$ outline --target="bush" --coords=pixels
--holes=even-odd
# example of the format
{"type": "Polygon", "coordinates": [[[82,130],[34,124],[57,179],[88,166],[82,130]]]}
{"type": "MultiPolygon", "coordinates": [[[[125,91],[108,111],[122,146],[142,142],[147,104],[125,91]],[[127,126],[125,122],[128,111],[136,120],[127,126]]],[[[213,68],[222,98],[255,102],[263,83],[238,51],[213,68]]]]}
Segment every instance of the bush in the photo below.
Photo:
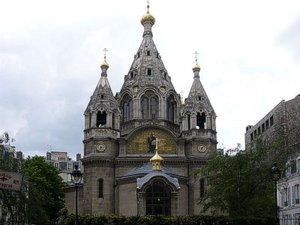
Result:
{"type": "MultiPolygon", "coordinates": [[[[276,224],[276,220],[273,218],[231,218],[227,217],[199,216],[176,216],[172,217],[158,216],[134,216],[128,217],[113,215],[103,215],[99,216],[89,215],[84,216],[78,216],[78,225],[271,225],[276,224]]],[[[66,216],[65,215],[62,223],[58,225],[73,225],[75,221],[75,216],[73,214],[66,216]]]]}

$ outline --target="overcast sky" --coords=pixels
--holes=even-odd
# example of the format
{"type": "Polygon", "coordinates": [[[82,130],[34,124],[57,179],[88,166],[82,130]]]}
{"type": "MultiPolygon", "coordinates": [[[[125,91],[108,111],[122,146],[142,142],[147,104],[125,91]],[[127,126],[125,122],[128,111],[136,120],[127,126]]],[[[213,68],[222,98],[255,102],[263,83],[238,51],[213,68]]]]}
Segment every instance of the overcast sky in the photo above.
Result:
{"type": "MultiPolygon", "coordinates": [[[[48,150],[68,151],[73,158],[77,152],[83,153],[83,114],[100,76],[99,64],[103,61],[103,49],[108,48],[107,60],[109,64],[108,78],[114,93],[119,92],[125,75],[128,71],[142,39],[143,28],[139,21],[146,10],[146,0],[125,0],[65,1],[61,0],[17,1],[1,1],[0,19],[0,136],[5,130],[16,140],[13,144],[27,155],[45,155],[48,150]]],[[[199,51],[198,62],[201,67],[200,79],[217,114],[217,126],[219,146],[231,148],[240,143],[244,146],[245,127],[250,124],[254,124],[282,100],[288,100],[300,93],[300,0],[253,0],[249,1],[233,0],[216,0],[212,1],[196,0],[181,1],[167,0],[151,0],[150,12],[157,19],[153,29],[154,41],[177,92],[186,98],[193,81],[194,52],[199,51]]]]}

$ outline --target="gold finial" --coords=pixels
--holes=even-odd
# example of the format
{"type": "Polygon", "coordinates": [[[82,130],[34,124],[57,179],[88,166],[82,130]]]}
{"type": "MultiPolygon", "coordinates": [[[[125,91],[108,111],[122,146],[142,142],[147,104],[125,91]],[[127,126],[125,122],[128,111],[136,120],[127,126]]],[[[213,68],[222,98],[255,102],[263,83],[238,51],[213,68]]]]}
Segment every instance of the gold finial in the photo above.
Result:
{"type": "Polygon", "coordinates": [[[155,18],[151,15],[149,11],[150,7],[150,2],[151,1],[147,0],[147,10],[146,14],[142,17],[141,22],[143,26],[145,22],[150,22],[153,26],[155,23],[155,18]]]}
{"type": "Polygon", "coordinates": [[[158,138],[156,138],[156,152],[154,156],[150,159],[150,161],[152,164],[152,170],[158,171],[161,170],[163,159],[158,153],[158,138]]]}
{"type": "Polygon", "coordinates": [[[108,50],[109,49],[105,48],[103,49],[104,55],[104,60],[101,64],[101,66],[100,64],[101,69],[106,67],[107,69],[109,66],[110,65],[106,62],[106,58],[108,50]]]}
{"type": "Polygon", "coordinates": [[[200,66],[198,64],[198,57],[199,53],[196,51],[194,52],[195,58],[195,64],[194,69],[200,69],[200,66]]]}
{"type": "Polygon", "coordinates": [[[150,0],[147,0],[147,13],[149,13],[150,4],[150,0]]]}

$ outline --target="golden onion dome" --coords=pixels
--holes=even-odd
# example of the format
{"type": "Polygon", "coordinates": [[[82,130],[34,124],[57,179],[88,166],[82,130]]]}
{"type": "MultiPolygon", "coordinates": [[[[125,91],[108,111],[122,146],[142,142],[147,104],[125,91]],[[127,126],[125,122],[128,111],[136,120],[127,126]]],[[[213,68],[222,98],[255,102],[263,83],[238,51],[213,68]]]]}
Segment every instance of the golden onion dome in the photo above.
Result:
{"type": "Polygon", "coordinates": [[[150,162],[159,162],[157,161],[162,162],[163,160],[163,159],[158,153],[158,152],[157,150],[155,154],[150,160],[150,162]]]}
{"type": "Polygon", "coordinates": [[[141,24],[144,25],[144,23],[149,21],[150,22],[151,22],[153,26],[155,23],[155,19],[149,12],[148,10],[147,13],[143,16],[141,20],[141,24]]]}
{"type": "Polygon", "coordinates": [[[105,68],[109,68],[109,65],[106,61],[105,59],[101,64],[100,67],[101,69],[105,68]]]}
{"type": "Polygon", "coordinates": [[[197,69],[195,70],[200,70],[201,68],[198,64],[197,62],[193,68],[193,70],[197,69]]]}
{"type": "Polygon", "coordinates": [[[157,170],[155,171],[161,170],[163,159],[158,153],[158,138],[156,138],[156,152],[154,156],[150,159],[150,161],[152,165],[152,170],[157,170]]]}

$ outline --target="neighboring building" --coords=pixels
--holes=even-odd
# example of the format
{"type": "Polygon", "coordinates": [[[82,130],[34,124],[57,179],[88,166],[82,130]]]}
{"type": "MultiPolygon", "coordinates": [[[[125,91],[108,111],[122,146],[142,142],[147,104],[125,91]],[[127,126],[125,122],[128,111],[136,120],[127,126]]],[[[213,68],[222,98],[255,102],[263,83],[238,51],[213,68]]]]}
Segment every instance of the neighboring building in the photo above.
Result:
{"type": "Polygon", "coordinates": [[[300,192],[299,188],[300,182],[300,108],[300,95],[297,95],[296,97],[288,101],[282,101],[276,106],[254,126],[246,126],[245,142],[246,150],[255,149],[255,141],[259,138],[268,142],[272,142],[278,138],[283,138],[284,144],[282,151],[288,151],[290,158],[287,166],[287,170],[284,177],[278,181],[277,190],[277,195],[279,210],[280,225],[300,225],[300,209],[299,198],[300,192]]]}
{"type": "MultiPolygon", "coordinates": [[[[194,172],[206,164],[208,155],[217,150],[216,114],[200,81],[200,68],[197,61],[190,75],[194,77],[188,96],[182,104],[180,96],[175,90],[161,56],[154,43],[152,29],[156,19],[149,13],[149,5],[148,11],[142,18],[141,22],[144,28],[143,39],[130,67],[120,91],[114,96],[109,84],[107,71],[109,67],[105,56],[104,61],[101,65],[101,76],[96,88],[84,113],[85,120],[84,139],[84,156],[82,160],[84,168],[84,183],[79,189],[79,210],[81,214],[115,214],[128,216],[135,215],[157,214],[168,215],[188,215],[199,214],[201,207],[196,200],[204,193],[205,183],[204,178],[195,178],[194,172]],[[157,148],[159,153],[153,157],[157,148]],[[165,161],[161,168],[161,160],[165,161]],[[148,161],[152,158],[153,165],[148,161]]],[[[66,192],[66,205],[69,210],[74,212],[75,199],[74,188],[70,187],[66,192]]]]}
{"type": "Polygon", "coordinates": [[[257,123],[254,126],[250,125],[246,127],[245,140],[245,144],[246,150],[250,150],[251,148],[255,148],[255,141],[260,138],[266,141],[272,141],[278,138],[284,138],[286,147],[292,153],[297,154],[300,149],[300,142],[299,138],[300,134],[300,94],[294,98],[288,101],[283,100],[277,105],[266,115],[257,123]]]}
{"type": "Polygon", "coordinates": [[[48,162],[55,167],[60,171],[59,175],[61,176],[64,182],[69,183],[71,182],[71,175],[70,175],[75,168],[75,164],[79,166],[77,167],[83,171],[81,160],[81,154],[77,154],[76,156],[76,160],[72,160],[72,159],[68,157],[68,152],[52,151],[51,152],[47,152],[46,157],[46,161],[48,162]]]}
{"type": "MultiPolygon", "coordinates": [[[[16,151],[15,146],[10,146],[9,137],[5,143],[3,140],[0,135],[0,174],[3,170],[3,172],[10,172],[21,173],[23,154],[21,151],[16,151]]],[[[17,225],[17,222],[22,223],[25,221],[24,212],[19,212],[15,206],[13,206],[7,207],[4,202],[3,192],[0,192],[0,224],[14,224],[14,221],[17,225]]],[[[15,193],[13,190],[11,195],[15,196],[15,201],[18,202],[20,201],[19,196],[16,191],[15,193]]],[[[24,184],[23,187],[21,188],[24,188],[24,184]]]]}
{"type": "Polygon", "coordinates": [[[288,168],[286,172],[286,176],[280,180],[279,179],[278,186],[278,194],[277,192],[278,199],[279,211],[280,225],[300,225],[300,155],[298,157],[288,162],[288,168]]]}

